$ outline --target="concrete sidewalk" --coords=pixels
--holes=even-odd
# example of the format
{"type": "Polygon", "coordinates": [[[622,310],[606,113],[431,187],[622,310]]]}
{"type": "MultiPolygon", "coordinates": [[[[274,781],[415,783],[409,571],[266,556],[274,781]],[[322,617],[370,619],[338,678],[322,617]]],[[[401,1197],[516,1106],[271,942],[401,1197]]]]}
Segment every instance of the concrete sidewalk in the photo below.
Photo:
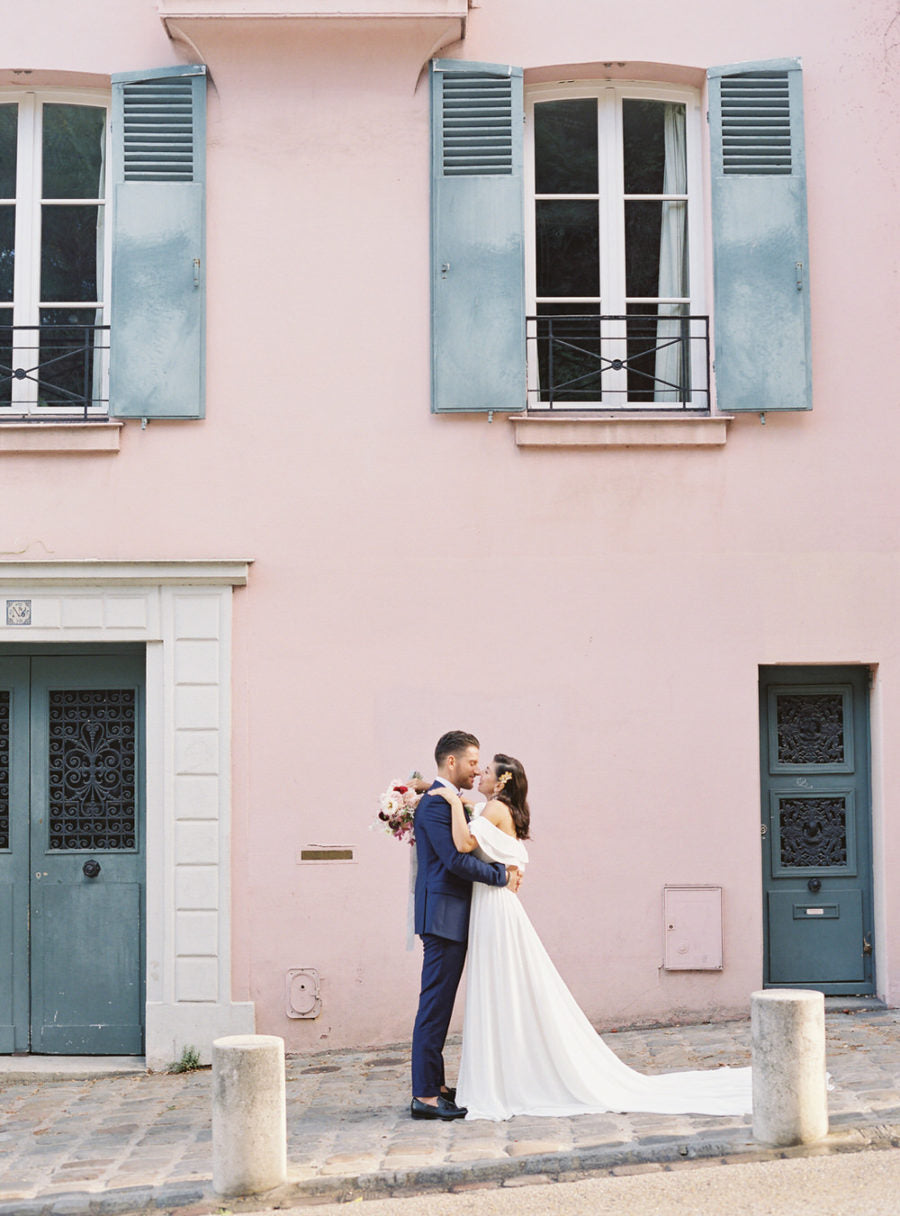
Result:
{"type": "MultiPolygon", "coordinates": [[[[264,1197],[221,1200],[211,1192],[211,1078],[209,1070],[180,1075],[115,1072],[134,1067],[134,1061],[108,1062],[105,1076],[66,1076],[59,1062],[43,1061],[44,1075],[33,1072],[38,1062],[6,1057],[0,1070],[0,1216],[108,1216],[149,1212],[187,1216],[306,1203],[520,1183],[536,1177],[575,1178],[598,1172],[626,1171],[644,1163],[729,1159],[766,1159],[785,1155],[784,1151],[760,1149],[751,1139],[750,1118],[591,1114],[561,1119],[518,1118],[505,1122],[416,1123],[409,1118],[408,1047],[289,1056],[287,1070],[289,1184],[264,1197]]],[[[829,1096],[831,1133],[825,1144],[801,1152],[834,1151],[900,1142],[900,1010],[827,1014],[828,1065],[836,1086],[829,1096]]],[[[610,1033],[604,1037],[624,1061],[641,1071],[658,1072],[750,1063],[750,1021],[610,1033]]],[[[450,1076],[454,1075],[459,1043],[449,1047],[450,1076]]]]}

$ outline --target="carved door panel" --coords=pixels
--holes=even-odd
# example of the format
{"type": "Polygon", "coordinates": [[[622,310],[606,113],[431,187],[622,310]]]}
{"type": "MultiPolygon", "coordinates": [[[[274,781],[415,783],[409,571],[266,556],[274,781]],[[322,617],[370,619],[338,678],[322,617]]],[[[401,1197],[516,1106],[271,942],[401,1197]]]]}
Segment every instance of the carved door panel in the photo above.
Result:
{"type": "Polygon", "coordinates": [[[144,976],[144,889],[143,658],[140,654],[0,658],[0,826],[8,820],[6,834],[0,833],[0,890],[0,932],[9,937],[10,982],[8,1018],[0,994],[0,1050],[56,1054],[139,1054],[143,1048],[144,976]]]}
{"type": "Polygon", "coordinates": [[[874,992],[868,701],[868,672],[861,667],[839,668],[765,668],[760,671],[763,853],[765,912],[765,983],[769,986],[812,987],[830,994],[869,994],[874,992]]]}

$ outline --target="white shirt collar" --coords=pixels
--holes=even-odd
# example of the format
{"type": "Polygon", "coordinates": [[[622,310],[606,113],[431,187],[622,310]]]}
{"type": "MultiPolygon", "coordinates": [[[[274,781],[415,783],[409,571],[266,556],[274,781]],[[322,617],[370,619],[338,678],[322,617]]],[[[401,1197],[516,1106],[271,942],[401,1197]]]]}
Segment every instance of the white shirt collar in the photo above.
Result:
{"type": "Polygon", "coordinates": [[[445,779],[439,776],[435,776],[435,781],[450,789],[454,790],[454,792],[459,793],[458,787],[457,787],[452,783],[445,779]]]}

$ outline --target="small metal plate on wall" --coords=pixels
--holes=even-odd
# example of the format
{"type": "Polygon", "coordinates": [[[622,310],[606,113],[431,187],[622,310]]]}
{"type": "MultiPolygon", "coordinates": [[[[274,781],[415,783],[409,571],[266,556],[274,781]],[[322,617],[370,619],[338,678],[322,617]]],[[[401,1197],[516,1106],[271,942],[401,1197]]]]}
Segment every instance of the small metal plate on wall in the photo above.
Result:
{"type": "Polygon", "coordinates": [[[297,855],[296,859],[298,864],[315,863],[355,863],[354,847],[349,845],[316,845],[303,846],[297,855]]]}
{"type": "Polygon", "coordinates": [[[311,968],[295,968],[288,970],[286,977],[286,1013],[289,1018],[316,1018],[321,1010],[321,1003],[318,970],[311,968]]]}
{"type": "Polygon", "coordinates": [[[7,599],[6,604],[6,626],[30,626],[32,622],[32,601],[28,599],[7,599]]]}

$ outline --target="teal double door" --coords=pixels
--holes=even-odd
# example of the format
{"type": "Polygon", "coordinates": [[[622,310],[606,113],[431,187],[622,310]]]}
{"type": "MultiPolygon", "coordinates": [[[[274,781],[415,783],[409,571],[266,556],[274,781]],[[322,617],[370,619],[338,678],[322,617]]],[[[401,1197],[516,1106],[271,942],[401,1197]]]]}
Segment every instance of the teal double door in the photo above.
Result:
{"type": "Polygon", "coordinates": [[[0,655],[0,1052],[63,1054],[139,1054],[143,1051],[145,862],[144,795],[144,654],[107,649],[104,653],[0,655]]]}
{"type": "Polygon", "coordinates": [[[873,940],[872,859],[868,671],[860,667],[772,667],[760,669],[760,693],[765,970],[765,986],[810,988],[834,995],[872,995],[875,991],[873,940]]]}

